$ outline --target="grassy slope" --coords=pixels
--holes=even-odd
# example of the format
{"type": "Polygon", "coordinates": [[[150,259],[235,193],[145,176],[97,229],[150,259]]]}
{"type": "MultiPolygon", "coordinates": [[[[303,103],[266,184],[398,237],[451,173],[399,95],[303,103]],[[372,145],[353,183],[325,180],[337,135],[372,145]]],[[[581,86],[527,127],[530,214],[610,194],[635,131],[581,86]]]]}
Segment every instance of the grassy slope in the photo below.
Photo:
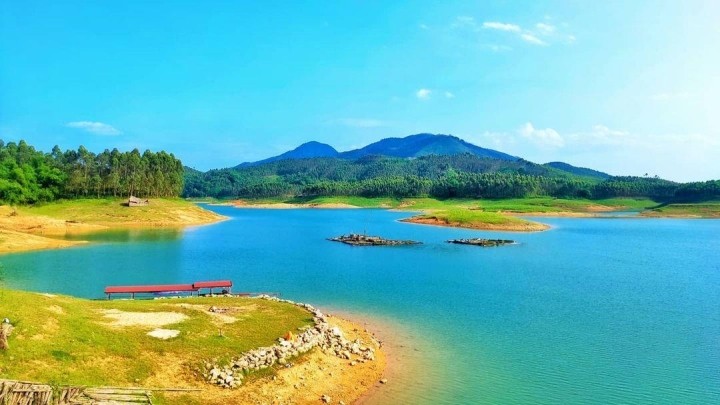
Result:
{"type": "Polygon", "coordinates": [[[0,290],[0,318],[10,318],[16,327],[10,337],[10,349],[0,353],[0,374],[6,378],[63,384],[90,385],[142,385],[144,381],[162,370],[166,362],[183,362],[188,381],[193,382],[190,366],[209,358],[224,359],[256,347],[272,345],[283,334],[311,323],[310,313],[294,306],[263,300],[244,298],[194,298],[190,299],[90,301],[63,296],[53,296],[10,290],[0,290]],[[137,326],[115,327],[106,325],[110,320],[100,311],[108,309],[117,309],[130,312],[178,312],[189,316],[185,321],[163,327],[182,331],[179,337],[165,341],[150,337],[145,334],[155,328],[137,326]],[[245,308],[237,316],[240,320],[231,324],[220,324],[205,311],[210,305],[245,308]],[[180,308],[181,303],[200,305],[199,309],[180,308]],[[224,337],[218,336],[221,327],[224,337]]]}
{"type": "Polygon", "coordinates": [[[111,226],[136,225],[153,226],[186,225],[215,222],[223,217],[201,208],[194,204],[181,199],[151,199],[148,206],[130,208],[123,205],[126,200],[122,199],[104,198],[106,199],[88,199],[66,200],[35,206],[17,208],[19,212],[26,215],[39,215],[71,221],[111,226]]]}
{"type": "Polygon", "coordinates": [[[712,201],[712,202],[685,204],[679,203],[663,205],[657,207],[643,212],[641,215],[655,217],[690,217],[713,218],[720,218],[720,201],[712,201]]]}

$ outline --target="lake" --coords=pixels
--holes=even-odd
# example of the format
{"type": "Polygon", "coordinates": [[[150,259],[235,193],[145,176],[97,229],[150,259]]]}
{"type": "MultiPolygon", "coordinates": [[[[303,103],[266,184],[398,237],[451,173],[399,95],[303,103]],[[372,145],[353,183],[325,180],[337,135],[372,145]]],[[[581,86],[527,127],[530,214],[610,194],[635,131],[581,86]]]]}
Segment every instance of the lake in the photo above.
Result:
{"type": "Polygon", "coordinates": [[[87,247],[0,256],[6,285],[17,288],[102,299],[106,284],[178,283],[221,278],[233,279],[236,291],[278,291],[284,298],[311,303],[330,310],[358,314],[391,326],[390,341],[412,375],[402,370],[369,401],[373,403],[599,403],[720,403],[720,221],[623,218],[541,218],[554,228],[542,233],[515,234],[434,227],[396,222],[409,214],[382,210],[274,210],[207,207],[232,218],[222,223],[183,230],[115,231],[92,236],[98,243],[87,247]],[[352,232],[423,241],[424,245],[396,247],[353,247],[324,239],[352,232]],[[447,244],[446,239],[470,237],[512,238],[520,244],[494,248],[447,244]]]}

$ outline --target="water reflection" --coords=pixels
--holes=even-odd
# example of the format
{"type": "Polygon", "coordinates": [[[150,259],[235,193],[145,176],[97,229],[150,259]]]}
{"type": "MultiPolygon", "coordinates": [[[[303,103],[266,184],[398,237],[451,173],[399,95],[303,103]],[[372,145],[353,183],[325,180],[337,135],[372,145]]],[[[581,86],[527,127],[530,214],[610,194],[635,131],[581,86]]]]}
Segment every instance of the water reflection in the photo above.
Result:
{"type": "Polygon", "coordinates": [[[104,242],[113,243],[118,242],[166,242],[179,240],[183,236],[184,230],[179,228],[177,229],[134,229],[130,228],[128,229],[118,229],[88,233],[72,234],[64,236],[64,239],[77,241],[104,242]]]}

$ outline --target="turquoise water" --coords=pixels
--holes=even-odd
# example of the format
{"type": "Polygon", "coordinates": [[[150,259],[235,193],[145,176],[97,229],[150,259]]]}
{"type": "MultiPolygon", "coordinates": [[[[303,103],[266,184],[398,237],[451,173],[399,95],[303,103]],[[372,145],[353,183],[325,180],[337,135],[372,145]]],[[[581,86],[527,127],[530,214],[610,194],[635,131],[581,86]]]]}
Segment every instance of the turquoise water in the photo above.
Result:
{"type": "Polygon", "coordinates": [[[267,210],[209,207],[233,218],[223,223],[180,231],[127,231],[97,235],[94,246],[0,257],[7,284],[13,287],[99,298],[105,285],[189,282],[202,279],[231,278],[239,291],[279,291],[286,298],[314,303],[322,307],[368,315],[399,326],[397,337],[414,356],[404,367],[415,367],[413,377],[398,375],[372,399],[377,403],[458,403],[720,403],[720,221],[616,218],[601,219],[541,218],[554,229],[535,234],[512,234],[433,227],[395,222],[408,214],[378,210],[267,210]],[[328,242],[325,238],[351,232],[366,232],[392,238],[421,240],[421,246],[363,248],[328,242]],[[476,236],[514,238],[521,244],[492,249],[446,244],[445,239],[476,236]]]}

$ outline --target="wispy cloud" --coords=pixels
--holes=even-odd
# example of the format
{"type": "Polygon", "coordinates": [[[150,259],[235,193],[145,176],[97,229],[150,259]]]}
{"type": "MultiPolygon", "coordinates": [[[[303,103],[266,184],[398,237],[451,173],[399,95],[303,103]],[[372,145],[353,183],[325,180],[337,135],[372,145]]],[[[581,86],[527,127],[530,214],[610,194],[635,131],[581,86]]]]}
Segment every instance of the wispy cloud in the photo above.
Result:
{"type": "Polygon", "coordinates": [[[536,36],[532,34],[528,33],[522,33],[520,36],[523,40],[529,43],[542,46],[547,46],[548,44],[544,41],[540,39],[536,36]]]}
{"type": "Polygon", "coordinates": [[[482,28],[487,29],[491,29],[510,32],[521,32],[522,30],[519,25],[514,24],[498,22],[485,22],[482,24],[482,28]]]}
{"type": "Polygon", "coordinates": [[[423,100],[428,100],[431,98],[432,90],[426,88],[422,88],[418,90],[417,90],[415,94],[418,99],[423,100]]]}
{"type": "Polygon", "coordinates": [[[451,99],[455,97],[455,96],[452,92],[448,91],[445,91],[444,94],[446,98],[451,99]]]}
{"type": "Polygon", "coordinates": [[[83,130],[89,133],[106,136],[111,136],[120,135],[122,132],[110,125],[105,123],[100,122],[86,121],[76,121],[72,122],[67,122],[66,127],[74,128],[83,130]]]}
{"type": "MultiPolygon", "coordinates": [[[[472,16],[458,16],[451,25],[451,28],[476,35],[482,35],[482,31],[489,32],[495,31],[497,36],[507,35],[519,39],[528,44],[538,46],[549,46],[553,43],[562,43],[569,44],[574,43],[576,39],[574,35],[562,32],[560,28],[549,21],[539,22],[529,27],[524,27],[516,23],[499,21],[486,21],[479,23],[472,16]]],[[[495,52],[513,49],[506,45],[491,44],[484,47],[495,52]]],[[[561,24],[564,28],[567,24],[561,24]]]]}
{"type": "Polygon", "coordinates": [[[545,23],[537,23],[535,26],[538,32],[543,34],[546,35],[552,35],[557,29],[554,25],[545,23]]]}
{"type": "Polygon", "coordinates": [[[388,123],[382,120],[369,118],[341,118],[331,122],[331,123],[348,127],[357,128],[371,128],[384,127],[388,125],[388,123]]]}

